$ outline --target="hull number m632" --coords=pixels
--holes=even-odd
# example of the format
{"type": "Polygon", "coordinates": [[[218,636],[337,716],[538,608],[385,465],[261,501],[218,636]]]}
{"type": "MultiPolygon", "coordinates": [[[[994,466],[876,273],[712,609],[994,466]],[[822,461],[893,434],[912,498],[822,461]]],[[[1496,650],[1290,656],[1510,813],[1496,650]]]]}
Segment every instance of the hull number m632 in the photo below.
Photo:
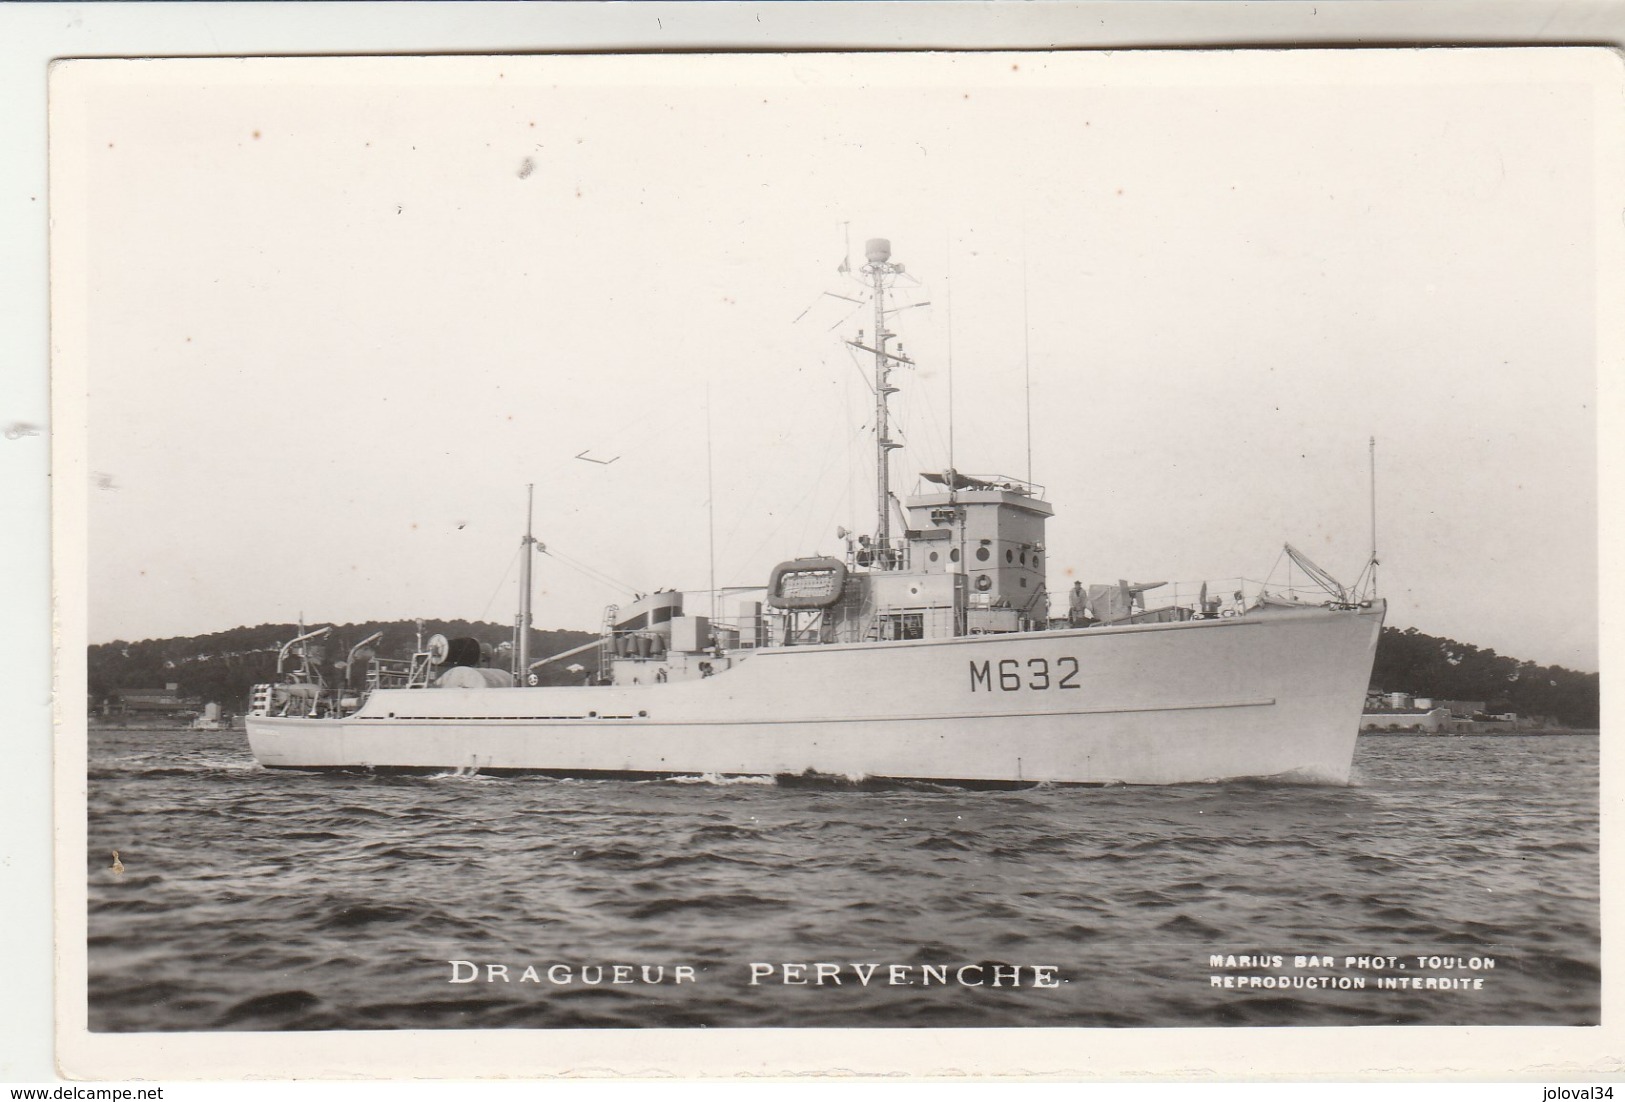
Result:
{"type": "Polygon", "coordinates": [[[972,691],[1000,691],[1009,692],[1023,690],[1078,689],[1082,687],[1075,681],[1080,668],[1076,657],[1062,656],[1054,659],[1032,658],[1023,662],[1017,659],[986,660],[979,663],[973,660],[969,664],[972,691]]]}

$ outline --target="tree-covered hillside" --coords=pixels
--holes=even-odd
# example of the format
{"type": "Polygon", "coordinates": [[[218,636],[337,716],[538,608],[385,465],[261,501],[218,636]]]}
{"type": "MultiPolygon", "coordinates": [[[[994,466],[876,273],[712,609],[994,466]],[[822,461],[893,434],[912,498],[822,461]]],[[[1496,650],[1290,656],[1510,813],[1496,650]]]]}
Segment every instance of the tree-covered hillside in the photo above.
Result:
{"type": "Polygon", "coordinates": [[[1442,699],[1484,701],[1490,712],[1514,712],[1522,716],[1546,716],[1570,727],[1593,728],[1598,727],[1600,676],[1555,666],[1541,666],[1447,638],[1429,636],[1411,628],[1388,628],[1381,633],[1371,684],[1374,688],[1442,699]]]}
{"type": "MultiPolygon", "coordinates": [[[[276,659],[279,648],[299,633],[297,624],[264,624],[200,636],[92,645],[88,649],[88,690],[92,707],[122,691],[162,688],[168,683],[178,684],[180,696],[220,703],[228,713],[245,710],[252,685],[276,680],[276,659]]],[[[416,642],[416,621],[394,621],[339,625],[322,641],[328,661],[342,661],[351,647],[376,631],[384,632],[375,649],[381,658],[410,658],[416,642]]],[[[437,632],[450,638],[471,637],[494,646],[513,639],[510,625],[457,620],[424,621],[424,638],[437,632]]],[[[531,631],[531,653],[535,660],[588,643],[595,636],[584,631],[531,631]]],[[[592,648],[568,660],[545,666],[539,672],[543,684],[580,683],[582,674],[571,674],[564,668],[574,662],[595,671],[598,657],[592,648]]]]}

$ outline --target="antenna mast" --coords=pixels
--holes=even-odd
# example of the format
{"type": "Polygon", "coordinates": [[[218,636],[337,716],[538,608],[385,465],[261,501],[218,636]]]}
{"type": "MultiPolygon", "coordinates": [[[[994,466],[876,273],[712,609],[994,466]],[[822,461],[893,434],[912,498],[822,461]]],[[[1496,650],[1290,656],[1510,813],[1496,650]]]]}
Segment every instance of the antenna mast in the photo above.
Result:
{"type": "Polygon", "coordinates": [[[519,610],[516,619],[515,670],[516,680],[523,684],[530,671],[530,631],[532,624],[532,568],[533,548],[536,542],[532,534],[534,484],[527,484],[527,517],[525,533],[521,542],[522,553],[521,557],[519,610]]]}
{"type": "Polygon", "coordinates": [[[717,608],[717,591],[715,575],[714,510],[713,454],[711,408],[709,393],[709,381],[705,389],[707,461],[708,551],[710,600],[709,605],[710,620],[714,630],[716,624],[717,608]]]}
{"type": "Polygon", "coordinates": [[[898,388],[889,382],[893,362],[909,364],[911,360],[887,351],[887,342],[896,335],[886,328],[885,297],[888,279],[904,271],[903,265],[891,262],[890,241],[876,238],[868,240],[865,245],[866,263],[861,271],[873,288],[875,314],[874,347],[863,346],[861,333],[854,346],[872,353],[875,358],[875,399],[877,525],[875,540],[877,566],[890,567],[892,560],[890,541],[890,484],[889,453],[902,445],[890,439],[888,399],[898,388]]]}
{"type": "Polygon", "coordinates": [[[1025,400],[1027,471],[1027,481],[1030,487],[1033,482],[1031,398],[1030,381],[1030,328],[1028,314],[1028,296],[1027,263],[1025,248],[1025,224],[1023,230],[1022,268],[1024,363],[1024,382],[1025,400]]]}
{"type": "MultiPolygon", "coordinates": [[[[951,240],[947,249],[946,297],[947,327],[947,353],[946,364],[948,417],[947,435],[948,471],[951,476],[954,471],[954,396],[951,263],[951,240]]],[[[950,477],[948,486],[951,501],[954,497],[956,490],[956,480],[950,477]]]]}
{"type": "Polygon", "coordinates": [[[1377,544],[1375,440],[1374,434],[1369,439],[1370,514],[1370,526],[1371,548],[1369,565],[1370,575],[1370,594],[1374,598],[1377,592],[1377,569],[1378,565],[1377,544]]]}
{"type": "Polygon", "coordinates": [[[966,618],[964,592],[965,519],[962,511],[957,508],[958,479],[955,464],[952,293],[951,259],[952,255],[952,237],[945,244],[946,265],[947,349],[948,450],[947,481],[948,496],[953,515],[955,545],[951,553],[948,569],[952,575],[955,623],[954,632],[956,636],[966,634],[966,618]]]}

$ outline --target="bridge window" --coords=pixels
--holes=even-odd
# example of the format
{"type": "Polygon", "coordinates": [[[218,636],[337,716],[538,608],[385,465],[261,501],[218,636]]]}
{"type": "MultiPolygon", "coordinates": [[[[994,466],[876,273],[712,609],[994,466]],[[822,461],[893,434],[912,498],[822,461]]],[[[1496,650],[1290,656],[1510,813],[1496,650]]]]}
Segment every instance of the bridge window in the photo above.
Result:
{"type": "Polygon", "coordinates": [[[883,614],[879,617],[880,635],[882,639],[893,640],[924,639],[923,613],[903,613],[901,614],[883,614]]]}

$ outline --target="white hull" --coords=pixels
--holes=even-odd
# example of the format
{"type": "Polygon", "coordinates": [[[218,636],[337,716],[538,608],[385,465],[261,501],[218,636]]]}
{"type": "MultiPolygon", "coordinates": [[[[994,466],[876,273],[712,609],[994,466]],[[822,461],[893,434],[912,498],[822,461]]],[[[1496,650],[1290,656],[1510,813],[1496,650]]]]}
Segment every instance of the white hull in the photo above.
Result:
{"type": "Polygon", "coordinates": [[[1277,778],[1314,783],[1347,784],[1383,608],[1362,610],[1293,609],[1219,620],[911,641],[760,649],[713,678],[683,683],[592,687],[380,690],[356,714],[339,720],[248,716],[247,729],[252,752],[268,768],[550,773],[560,775],[819,775],[996,783],[1171,784],[1242,778],[1277,778]]]}

